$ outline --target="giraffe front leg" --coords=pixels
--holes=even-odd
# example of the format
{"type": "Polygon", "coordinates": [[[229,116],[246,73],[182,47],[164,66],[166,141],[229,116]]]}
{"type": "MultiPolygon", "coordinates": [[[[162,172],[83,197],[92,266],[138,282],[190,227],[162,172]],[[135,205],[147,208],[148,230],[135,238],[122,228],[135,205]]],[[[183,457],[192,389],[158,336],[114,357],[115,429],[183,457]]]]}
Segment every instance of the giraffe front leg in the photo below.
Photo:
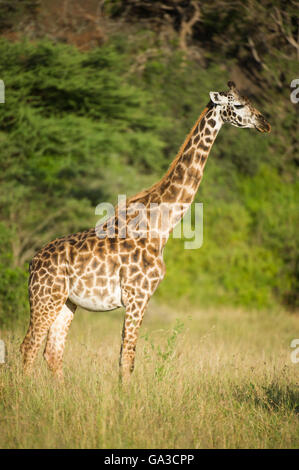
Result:
{"type": "Polygon", "coordinates": [[[127,302],[122,335],[122,340],[119,363],[120,369],[120,379],[126,382],[128,381],[134,368],[135,354],[138,336],[138,332],[142,322],[144,313],[148,303],[149,298],[138,299],[134,297],[127,302]]]}

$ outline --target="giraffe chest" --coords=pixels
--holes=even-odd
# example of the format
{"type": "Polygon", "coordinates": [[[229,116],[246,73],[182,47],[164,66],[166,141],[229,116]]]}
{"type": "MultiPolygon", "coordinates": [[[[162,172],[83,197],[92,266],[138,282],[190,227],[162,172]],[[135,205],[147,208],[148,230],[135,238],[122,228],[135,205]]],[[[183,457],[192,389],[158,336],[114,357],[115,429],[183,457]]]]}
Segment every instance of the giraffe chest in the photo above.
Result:
{"type": "Polygon", "coordinates": [[[121,290],[119,277],[117,276],[105,278],[94,276],[93,281],[91,281],[91,276],[87,281],[86,276],[81,276],[80,278],[74,279],[70,279],[69,297],[72,302],[85,309],[93,311],[105,311],[114,309],[122,306],[121,297],[121,290]]]}

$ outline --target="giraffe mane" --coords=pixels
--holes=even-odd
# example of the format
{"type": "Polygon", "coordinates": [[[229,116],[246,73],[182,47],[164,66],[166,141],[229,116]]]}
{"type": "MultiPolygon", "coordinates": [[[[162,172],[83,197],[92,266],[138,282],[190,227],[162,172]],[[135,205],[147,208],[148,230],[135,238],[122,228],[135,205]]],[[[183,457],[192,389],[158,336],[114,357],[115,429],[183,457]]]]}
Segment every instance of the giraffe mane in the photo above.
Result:
{"type": "Polygon", "coordinates": [[[128,199],[128,203],[135,202],[143,197],[148,195],[154,191],[161,183],[161,182],[167,178],[174,168],[182,155],[190,139],[196,128],[199,124],[210,108],[209,103],[204,109],[188,134],[180,148],[178,153],[170,165],[168,170],[166,174],[164,175],[162,179],[149,188],[141,191],[135,195],[128,199]]]}

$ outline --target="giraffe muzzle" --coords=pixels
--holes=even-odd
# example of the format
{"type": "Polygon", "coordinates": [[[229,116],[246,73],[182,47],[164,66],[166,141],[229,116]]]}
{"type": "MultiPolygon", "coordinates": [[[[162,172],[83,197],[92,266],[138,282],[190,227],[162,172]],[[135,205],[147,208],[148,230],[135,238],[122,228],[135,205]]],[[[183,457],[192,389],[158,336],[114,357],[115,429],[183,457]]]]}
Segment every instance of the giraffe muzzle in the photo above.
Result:
{"type": "Polygon", "coordinates": [[[258,119],[256,124],[255,126],[258,131],[262,133],[270,133],[271,131],[271,125],[267,122],[265,118],[262,117],[258,119]]]}

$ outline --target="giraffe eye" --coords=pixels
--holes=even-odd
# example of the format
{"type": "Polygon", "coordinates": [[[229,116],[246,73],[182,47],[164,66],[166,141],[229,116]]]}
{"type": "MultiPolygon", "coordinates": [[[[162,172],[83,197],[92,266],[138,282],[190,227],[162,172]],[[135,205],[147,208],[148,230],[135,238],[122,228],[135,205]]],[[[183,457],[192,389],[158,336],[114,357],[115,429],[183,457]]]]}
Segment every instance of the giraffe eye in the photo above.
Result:
{"type": "Polygon", "coordinates": [[[233,106],[237,109],[240,109],[244,107],[245,106],[241,104],[239,105],[235,105],[233,106]]]}

